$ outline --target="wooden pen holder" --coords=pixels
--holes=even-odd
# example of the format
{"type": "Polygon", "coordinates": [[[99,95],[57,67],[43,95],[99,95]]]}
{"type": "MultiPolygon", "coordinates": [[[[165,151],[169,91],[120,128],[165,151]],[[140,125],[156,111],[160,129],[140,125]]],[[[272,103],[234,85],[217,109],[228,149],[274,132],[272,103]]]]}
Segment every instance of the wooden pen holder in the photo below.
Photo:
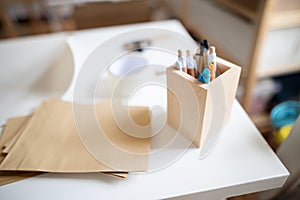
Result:
{"type": "Polygon", "coordinates": [[[214,123],[224,123],[222,122],[215,122],[211,119],[215,119],[212,115],[225,116],[221,119],[226,123],[229,118],[233,102],[234,101],[241,71],[240,67],[217,57],[217,68],[220,74],[215,80],[207,84],[202,83],[195,78],[184,72],[177,70],[175,66],[171,66],[167,68],[167,119],[168,123],[193,142],[196,146],[200,147],[211,130],[210,126],[214,123]]]}

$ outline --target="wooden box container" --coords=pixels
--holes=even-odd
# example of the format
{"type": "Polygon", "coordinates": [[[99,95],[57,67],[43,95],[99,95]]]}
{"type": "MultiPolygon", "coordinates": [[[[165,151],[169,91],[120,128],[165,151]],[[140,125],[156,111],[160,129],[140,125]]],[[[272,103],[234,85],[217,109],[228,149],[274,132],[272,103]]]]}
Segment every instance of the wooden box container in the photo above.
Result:
{"type": "Polygon", "coordinates": [[[207,84],[202,83],[195,78],[186,73],[179,71],[173,66],[167,67],[167,120],[169,124],[178,130],[193,142],[198,147],[202,145],[207,135],[216,130],[216,126],[224,125],[228,121],[235,96],[239,80],[241,68],[240,67],[222,59],[218,58],[217,61],[217,65],[220,75],[213,81],[207,84]]]}

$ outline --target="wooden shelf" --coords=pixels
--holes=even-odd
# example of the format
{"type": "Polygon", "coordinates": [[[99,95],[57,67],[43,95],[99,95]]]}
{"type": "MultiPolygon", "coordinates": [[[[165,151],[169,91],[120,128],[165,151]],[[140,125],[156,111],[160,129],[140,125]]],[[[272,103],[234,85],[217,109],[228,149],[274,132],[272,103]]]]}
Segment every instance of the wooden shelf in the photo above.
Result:
{"type": "Polygon", "coordinates": [[[258,18],[255,7],[256,1],[244,1],[242,2],[238,0],[215,0],[215,2],[226,7],[236,13],[250,20],[250,21],[254,21],[258,20],[258,18]],[[243,5],[248,3],[249,4],[250,2],[250,5],[243,5]]]}
{"type": "Polygon", "coordinates": [[[246,111],[250,112],[250,107],[253,91],[256,81],[263,78],[300,72],[299,46],[300,41],[298,36],[300,32],[300,0],[253,0],[249,1],[241,0],[212,0],[208,1],[190,0],[186,0],[176,6],[178,12],[184,24],[193,35],[201,39],[206,38],[218,48],[217,52],[218,56],[223,57],[243,67],[240,85],[243,86],[243,91],[241,101],[246,111]]]}
{"type": "Polygon", "coordinates": [[[280,29],[292,27],[300,26],[300,9],[295,10],[287,11],[275,12],[273,13],[270,20],[269,29],[280,29]]]}
{"type": "MultiPolygon", "coordinates": [[[[295,27],[300,25],[300,3],[295,0],[286,1],[278,0],[274,0],[273,10],[272,8],[271,15],[269,25],[269,29],[279,29],[291,27],[295,27]]],[[[232,0],[214,0],[217,4],[221,5],[246,18],[253,22],[260,19],[258,17],[257,10],[259,0],[252,1],[232,0]]]]}
{"type": "Polygon", "coordinates": [[[257,75],[258,77],[256,78],[260,79],[274,76],[283,75],[287,74],[300,72],[300,65],[297,65],[293,66],[280,66],[276,67],[266,70],[258,70],[257,75]]]}
{"type": "Polygon", "coordinates": [[[259,114],[251,115],[251,118],[254,123],[260,130],[260,131],[264,130],[265,131],[269,131],[273,128],[272,127],[270,120],[270,115],[267,113],[261,113],[259,114]]]}

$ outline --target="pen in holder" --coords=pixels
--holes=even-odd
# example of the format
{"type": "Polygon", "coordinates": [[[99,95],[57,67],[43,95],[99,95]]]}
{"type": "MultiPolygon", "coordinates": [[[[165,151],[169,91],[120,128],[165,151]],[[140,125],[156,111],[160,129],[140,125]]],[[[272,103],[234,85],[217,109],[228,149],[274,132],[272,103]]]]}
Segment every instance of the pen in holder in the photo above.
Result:
{"type": "Polygon", "coordinates": [[[233,101],[234,101],[241,71],[240,67],[217,57],[217,67],[220,74],[215,80],[207,84],[202,83],[195,78],[184,72],[177,70],[175,65],[167,68],[167,117],[168,123],[189,139],[198,147],[200,147],[211,130],[210,126],[214,126],[214,123],[226,123],[229,118],[233,101]],[[223,122],[213,121],[213,115],[223,116],[223,122]]]}

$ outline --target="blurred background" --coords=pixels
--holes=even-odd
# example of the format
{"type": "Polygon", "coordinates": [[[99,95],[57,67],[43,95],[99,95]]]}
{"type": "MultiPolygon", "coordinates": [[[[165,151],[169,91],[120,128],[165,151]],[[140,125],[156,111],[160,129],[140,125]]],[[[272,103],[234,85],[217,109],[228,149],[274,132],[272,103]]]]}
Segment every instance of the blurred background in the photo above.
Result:
{"type": "MultiPolygon", "coordinates": [[[[300,87],[300,0],[172,0],[116,0],[112,1],[96,0],[0,0],[0,40],[5,39],[57,32],[63,32],[119,25],[171,19],[177,19],[181,22],[196,41],[207,39],[217,47],[217,55],[243,67],[237,97],[241,104],[252,119],[268,143],[275,151],[287,137],[299,113],[300,87]],[[286,117],[283,121],[282,116],[286,117]]],[[[257,199],[255,194],[237,198],[247,199],[257,199]]]]}

